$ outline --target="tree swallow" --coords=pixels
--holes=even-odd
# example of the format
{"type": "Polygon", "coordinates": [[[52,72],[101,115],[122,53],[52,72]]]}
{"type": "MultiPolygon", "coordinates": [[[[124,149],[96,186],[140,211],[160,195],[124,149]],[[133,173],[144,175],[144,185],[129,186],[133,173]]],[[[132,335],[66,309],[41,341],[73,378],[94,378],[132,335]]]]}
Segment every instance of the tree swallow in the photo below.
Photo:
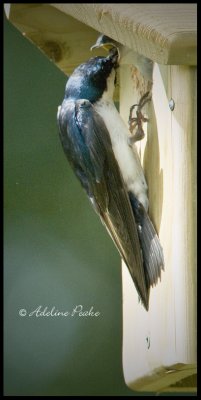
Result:
{"type": "Polygon", "coordinates": [[[103,48],[107,50],[109,50],[115,47],[117,48],[121,55],[121,58],[120,63],[133,64],[141,73],[141,74],[151,82],[152,82],[153,70],[153,61],[150,59],[144,56],[125,46],[111,38],[105,35],[101,34],[98,38],[95,44],[91,48],[91,50],[102,47],[103,48]]]}
{"type": "Polygon", "coordinates": [[[116,70],[118,66],[119,58],[119,50],[114,47],[107,57],[98,56],[90,59],[76,68],[66,84],[64,100],[58,110],[57,117],[61,142],[68,160],[76,175],[87,194],[96,212],[112,238],[121,256],[128,268],[140,298],[146,310],[148,310],[150,286],[155,285],[161,276],[161,271],[164,267],[163,252],[157,234],[147,213],[148,209],[147,184],[136,148],[129,146],[129,140],[130,133],[127,127],[116,108],[113,101],[113,95],[116,79],[116,70]]]}

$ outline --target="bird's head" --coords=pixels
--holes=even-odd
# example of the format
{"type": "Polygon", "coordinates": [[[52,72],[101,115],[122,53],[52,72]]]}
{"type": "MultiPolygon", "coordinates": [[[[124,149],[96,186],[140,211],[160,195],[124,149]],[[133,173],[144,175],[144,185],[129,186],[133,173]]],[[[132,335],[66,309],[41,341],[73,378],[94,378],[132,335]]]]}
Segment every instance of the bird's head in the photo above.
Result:
{"type": "Polygon", "coordinates": [[[118,52],[119,50],[120,43],[117,42],[113,39],[105,35],[101,34],[98,38],[96,42],[90,49],[91,51],[98,48],[102,48],[101,47],[108,51],[109,51],[115,47],[117,50],[118,52]]]}
{"type": "Polygon", "coordinates": [[[116,70],[118,67],[119,54],[116,48],[113,48],[110,53],[107,57],[95,57],[77,67],[69,79],[66,86],[65,97],[69,98],[80,99],[86,99],[93,103],[97,101],[107,92],[108,96],[112,97],[116,81],[116,70]]]}

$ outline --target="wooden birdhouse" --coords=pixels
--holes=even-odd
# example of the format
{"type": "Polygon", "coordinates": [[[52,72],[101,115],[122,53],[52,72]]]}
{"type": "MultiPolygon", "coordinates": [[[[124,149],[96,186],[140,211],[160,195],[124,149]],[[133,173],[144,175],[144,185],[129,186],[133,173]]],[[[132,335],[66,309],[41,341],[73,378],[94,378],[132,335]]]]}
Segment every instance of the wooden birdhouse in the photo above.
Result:
{"type": "MultiPolygon", "coordinates": [[[[130,107],[137,102],[145,92],[152,91],[152,100],[146,106],[144,112],[149,121],[144,124],[145,138],[137,144],[149,189],[149,213],[159,235],[164,253],[165,269],[157,286],[151,289],[149,311],[145,310],[140,302],[127,268],[122,264],[123,331],[122,358],[123,371],[126,384],[133,390],[159,393],[164,392],[194,392],[196,388],[196,99],[196,4],[179,4],[6,4],[7,17],[23,34],[40,48],[61,70],[70,75],[76,66],[93,56],[89,49],[95,42],[100,33],[107,35],[123,45],[127,49],[119,70],[118,87],[115,93],[115,100],[119,102],[119,111],[127,124],[130,107]],[[139,65],[141,55],[153,62],[153,75],[145,66],[143,72],[139,65]]],[[[105,50],[97,49],[94,54],[105,55],[105,50]]]]}

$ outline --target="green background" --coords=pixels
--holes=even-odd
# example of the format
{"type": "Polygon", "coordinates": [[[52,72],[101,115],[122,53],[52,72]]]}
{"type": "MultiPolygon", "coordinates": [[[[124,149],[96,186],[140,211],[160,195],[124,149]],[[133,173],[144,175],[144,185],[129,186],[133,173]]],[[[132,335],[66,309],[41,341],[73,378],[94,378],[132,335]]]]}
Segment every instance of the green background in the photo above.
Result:
{"type": "Polygon", "coordinates": [[[56,121],[57,108],[63,99],[66,77],[34,46],[28,41],[5,19],[4,24],[4,180],[5,184],[4,213],[4,288],[5,298],[4,321],[4,385],[5,395],[66,396],[79,395],[140,396],[127,388],[124,382],[122,367],[122,298],[120,258],[109,236],[91,207],[85,194],[70,168],[64,155],[59,139],[56,121]],[[19,309],[26,309],[28,313],[36,309],[39,305],[50,310],[53,306],[60,311],[72,311],[77,304],[82,304],[85,310],[89,310],[91,306],[102,314],[98,318],[64,317],[19,317],[19,309]]]}
{"type": "Polygon", "coordinates": [[[71,170],[65,157],[60,143],[56,121],[57,108],[63,98],[66,78],[37,48],[24,38],[9,22],[4,20],[4,155],[5,209],[4,234],[5,250],[4,254],[5,330],[4,337],[5,395],[134,395],[124,384],[121,359],[122,345],[122,303],[120,258],[110,238],[96,215],[79,183],[71,170]],[[87,311],[92,306],[102,314],[98,318],[32,317],[19,317],[19,309],[26,309],[29,313],[41,305],[50,309],[54,306],[60,311],[71,311],[76,304],[82,304],[87,311]]]}

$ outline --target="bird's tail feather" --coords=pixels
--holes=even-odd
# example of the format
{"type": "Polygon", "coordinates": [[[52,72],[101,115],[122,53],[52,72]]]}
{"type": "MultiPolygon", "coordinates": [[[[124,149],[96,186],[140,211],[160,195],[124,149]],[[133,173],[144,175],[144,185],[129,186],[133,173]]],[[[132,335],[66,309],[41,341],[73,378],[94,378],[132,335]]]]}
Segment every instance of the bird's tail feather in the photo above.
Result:
{"type": "Polygon", "coordinates": [[[154,227],[148,215],[143,206],[131,192],[129,192],[129,196],[131,204],[137,225],[138,230],[138,234],[143,256],[143,262],[147,284],[147,288],[156,285],[159,279],[161,279],[161,270],[164,270],[164,261],[163,252],[158,236],[154,227]]]}

